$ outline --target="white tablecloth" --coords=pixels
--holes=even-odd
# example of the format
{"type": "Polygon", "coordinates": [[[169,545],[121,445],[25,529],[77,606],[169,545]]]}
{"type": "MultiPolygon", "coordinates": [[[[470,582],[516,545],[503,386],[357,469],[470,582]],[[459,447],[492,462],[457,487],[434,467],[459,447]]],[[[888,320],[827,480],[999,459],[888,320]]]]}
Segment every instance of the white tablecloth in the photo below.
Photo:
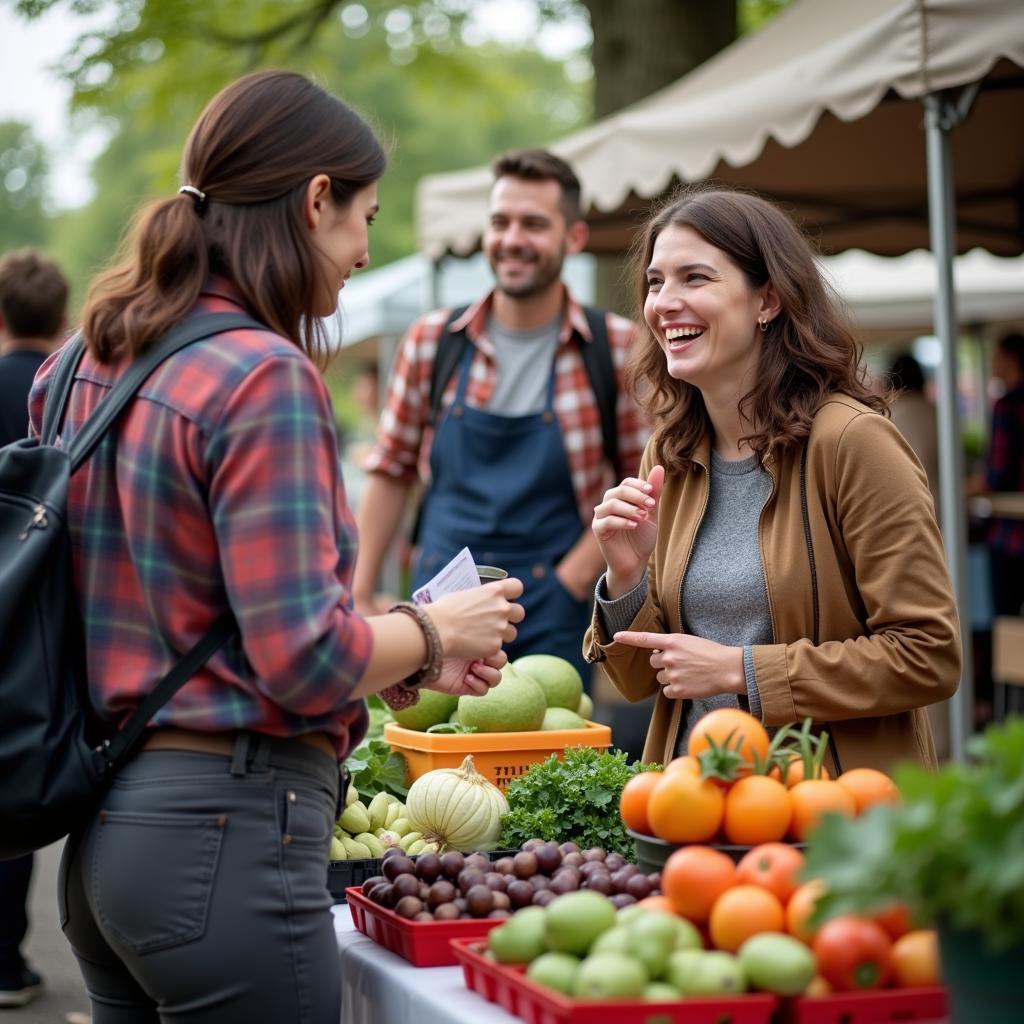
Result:
{"type": "Polygon", "coordinates": [[[365,936],[355,929],[347,904],[333,906],[335,926],[342,972],[342,1024],[480,1024],[522,1024],[521,1020],[469,990],[464,984],[462,966],[418,968],[365,936]]]}

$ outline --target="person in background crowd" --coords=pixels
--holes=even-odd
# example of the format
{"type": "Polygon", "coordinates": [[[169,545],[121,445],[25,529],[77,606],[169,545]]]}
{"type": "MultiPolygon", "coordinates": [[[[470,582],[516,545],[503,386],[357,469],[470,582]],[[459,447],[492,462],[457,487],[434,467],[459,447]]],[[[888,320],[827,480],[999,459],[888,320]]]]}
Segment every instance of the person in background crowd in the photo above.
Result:
{"type": "Polygon", "coordinates": [[[925,376],[920,364],[910,353],[903,353],[894,360],[888,371],[889,384],[896,393],[890,409],[891,419],[906,439],[917,456],[926,473],[929,487],[934,499],[938,492],[938,449],[936,409],[925,393],[925,376]]]}
{"type": "MultiPolygon", "coordinates": [[[[896,394],[889,409],[892,421],[910,445],[925,471],[936,512],[936,521],[941,521],[937,504],[938,488],[938,450],[937,419],[935,407],[925,394],[925,377],[919,362],[910,353],[903,353],[894,360],[888,371],[889,384],[896,394]]],[[[944,702],[928,705],[927,709],[935,743],[937,757],[942,761],[949,757],[950,745],[948,704],[944,702]]]]}
{"type": "MultiPolygon", "coordinates": [[[[185,146],[180,194],[155,201],[140,212],[128,257],[94,281],[81,316],[86,350],[71,391],[61,434],[67,443],[134,359],[183,319],[214,312],[246,313],[266,327],[222,331],[177,352],[158,368],[70,485],[70,527],[93,707],[111,727],[122,721],[178,659],[229,609],[238,630],[155,716],[142,749],[115,777],[92,820],[66,843],[59,881],[62,920],[91,997],[94,1024],[283,1024],[337,1024],[340,1016],[339,964],[325,867],[340,795],[338,764],[367,732],[366,696],[379,693],[398,707],[418,701],[417,687],[480,695],[500,681],[503,641],[514,640],[521,583],[512,579],[366,619],[352,611],[350,589],[355,537],[340,475],[335,423],[327,388],[313,360],[324,344],[321,319],[332,314],[349,273],[365,265],[385,154],[367,124],[342,102],[295,72],[271,71],[246,76],[216,94],[198,119],[185,146]]],[[[56,357],[38,373],[30,402],[33,429],[38,433],[56,357]]]]}
{"type": "Polygon", "coordinates": [[[608,344],[618,388],[614,404],[618,461],[623,471],[635,471],[646,435],[620,379],[635,326],[618,316],[593,312],[608,341],[597,338],[585,312],[560,279],[565,257],[583,250],[588,231],[581,217],[579,181],[567,163],[543,150],[523,150],[497,158],[483,247],[496,280],[494,290],[451,319],[453,310],[437,309],[412,325],[397,355],[373,453],[365,464],[369,477],[359,512],[360,550],[354,585],[355,607],[371,611],[382,562],[404,521],[406,506],[419,479],[425,486],[412,573],[412,589],[426,582],[466,545],[479,563],[497,565],[524,579],[526,620],[509,657],[534,652],[558,655],[574,663],[587,680],[589,673],[578,646],[588,620],[592,589],[603,560],[587,525],[596,502],[614,476],[605,456],[599,402],[585,368],[583,348],[608,344]],[[468,339],[461,359],[443,387],[436,425],[432,417],[432,370],[442,337],[457,334],[468,339]]]}
{"type": "Polygon", "coordinates": [[[958,686],[961,659],[955,602],[924,473],[903,437],[885,416],[886,400],[867,387],[858,347],[799,230],[775,205],[745,193],[710,188],[688,190],[651,217],[638,243],[635,270],[638,298],[648,330],[634,352],[633,377],[655,430],[637,474],[612,487],[594,511],[593,530],[607,564],[584,649],[629,700],[658,694],[643,759],[665,762],[683,750],[690,729],[711,707],[740,706],[772,728],[810,718],[831,737],[825,765],[832,774],[863,765],[887,770],[900,760],[936,763],[925,706],[948,698],[958,686]]]}
{"type": "MultiPolygon", "coordinates": [[[[1024,492],[1024,334],[1012,333],[1003,337],[996,346],[992,362],[992,374],[1003,386],[1003,394],[996,401],[992,412],[990,438],[986,461],[985,486],[992,492],[1024,492]]],[[[1024,615],[1024,520],[993,517],[989,526],[988,541],[994,612],[998,615],[1024,615]]]]}
{"type": "MultiPolygon", "coordinates": [[[[65,330],[68,284],[60,268],[37,251],[26,249],[11,252],[0,258],[0,447],[28,436],[28,397],[34,376],[44,361],[57,347],[65,330]]],[[[20,948],[28,929],[27,902],[33,863],[32,855],[0,862],[0,1008],[26,1005],[41,992],[41,976],[25,962],[20,948]]]]}

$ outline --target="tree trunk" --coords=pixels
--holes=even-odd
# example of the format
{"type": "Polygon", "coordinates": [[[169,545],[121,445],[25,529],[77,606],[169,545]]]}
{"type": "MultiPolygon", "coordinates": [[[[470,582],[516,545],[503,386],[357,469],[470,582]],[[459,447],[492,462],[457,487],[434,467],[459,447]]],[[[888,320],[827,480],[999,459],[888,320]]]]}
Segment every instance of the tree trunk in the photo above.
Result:
{"type": "MultiPolygon", "coordinates": [[[[728,0],[590,0],[580,0],[589,12],[593,36],[592,60],[594,71],[594,114],[596,120],[640,100],[678,79],[733,41],[737,34],[736,3],[728,0]]],[[[600,257],[597,261],[596,292],[598,304],[631,315],[632,282],[624,277],[622,257],[600,257]]]]}

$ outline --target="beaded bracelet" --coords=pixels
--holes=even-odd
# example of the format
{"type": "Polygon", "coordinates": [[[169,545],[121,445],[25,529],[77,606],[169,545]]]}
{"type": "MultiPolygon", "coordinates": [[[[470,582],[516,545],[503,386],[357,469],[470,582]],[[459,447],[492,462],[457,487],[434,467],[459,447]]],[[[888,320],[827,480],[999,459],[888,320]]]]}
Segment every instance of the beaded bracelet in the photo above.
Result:
{"type": "Polygon", "coordinates": [[[402,685],[412,688],[435,682],[441,675],[444,654],[440,636],[431,618],[423,608],[411,602],[400,602],[388,610],[392,612],[401,612],[415,619],[424,634],[427,650],[425,662],[419,670],[402,681],[402,685]]]}

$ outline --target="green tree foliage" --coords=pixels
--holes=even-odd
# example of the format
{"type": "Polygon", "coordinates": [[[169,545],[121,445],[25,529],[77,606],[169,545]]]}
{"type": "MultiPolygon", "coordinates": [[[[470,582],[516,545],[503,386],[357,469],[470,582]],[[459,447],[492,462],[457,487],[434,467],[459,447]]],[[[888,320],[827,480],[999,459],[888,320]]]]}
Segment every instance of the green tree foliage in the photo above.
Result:
{"type": "Polygon", "coordinates": [[[0,122],[0,252],[24,246],[42,246],[47,241],[48,229],[44,208],[44,191],[48,167],[44,146],[36,139],[29,125],[16,121],[0,122]]]}

